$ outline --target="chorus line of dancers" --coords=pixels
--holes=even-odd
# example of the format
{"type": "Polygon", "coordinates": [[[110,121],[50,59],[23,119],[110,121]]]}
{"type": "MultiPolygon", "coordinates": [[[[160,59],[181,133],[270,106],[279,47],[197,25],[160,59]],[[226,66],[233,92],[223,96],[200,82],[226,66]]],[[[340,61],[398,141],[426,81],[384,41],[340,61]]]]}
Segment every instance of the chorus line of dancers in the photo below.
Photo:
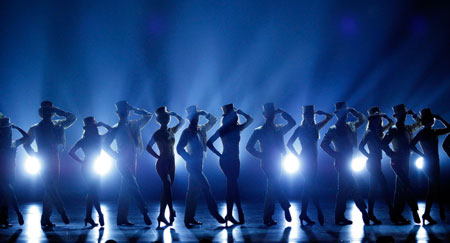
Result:
{"type": "MultiPolygon", "coordinates": [[[[439,137],[450,132],[450,124],[440,116],[432,113],[430,108],[421,109],[419,116],[402,104],[393,107],[395,122],[377,107],[368,109],[368,117],[353,108],[347,107],[346,102],[337,102],[335,106],[336,123],[329,128],[319,146],[333,158],[338,177],[338,183],[335,212],[335,224],[342,225],[353,224],[345,215],[347,198],[351,197],[362,214],[363,224],[382,224],[374,215],[375,191],[380,188],[392,222],[396,224],[407,224],[412,223],[402,215],[406,202],[410,208],[415,223],[421,224],[416,198],[408,175],[411,150],[423,157],[425,162],[424,170],[429,184],[425,210],[421,220],[430,224],[438,223],[430,216],[431,207],[434,200],[438,200],[441,220],[446,217],[440,186],[439,137]],[[352,174],[351,163],[355,148],[358,148],[357,130],[368,121],[364,136],[359,144],[359,149],[367,158],[367,168],[370,175],[370,188],[367,208],[352,174]],[[381,169],[382,151],[391,158],[391,166],[396,176],[394,196],[392,200],[385,177],[381,169]],[[437,119],[446,127],[441,129],[432,128],[437,119]],[[415,121],[411,126],[404,123],[409,114],[415,121]],[[352,122],[348,121],[349,114],[357,119],[352,122]],[[422,151],[415,146],[419,142],[422,151]]],[[[185,120],[179,115],[163,106],[155,110],[156,120],[161,126],[152,136],[145,149],[156,159],[156,170],[162,183],[158,228],[162,223],[168,226],[173,224],[176,216],[172,200],[172,187],[175,177],[175,150],[186,162],[186,168],[189,175],[184,220],[186,227],[203,224],[195,219],[197,201],[202,193],[206,200],[209,212],[221,224],[244,224],[245,220],[240,197],[238,181],[240,170],[239,145],[242,131],[253,122],[253,118],[232,104],[223,105],[221,125],[208,140],[207,134],[217,122],[217,118],[212,114],[199,109],[194,105],[186,108],[188,127],[183,130],[180,138],[175,148],[175,134],[183,127],[185,120]],[[226,206],[226,217],[220,215],[207,178],[203,171],[203,161],[208,147],[219,159],[220,167],[227,179],[226,206]],[[220,152],[214,144],[220,137],[224,149],[220,152]],[[172,116],[179,121],[175,126],[169,127],[172,116]],[[234,204],[237,208],[238,220],[232,216],[234,204]],[[201,116],[208,121],[204,124],[198,124],[201,116]],[[167,206],[170,213],[169,219],[164,218],[167,206]],[[239,116],[245,117],[245,122],[239,123],[239,116]],[[159,153],[154,150],[155,143],[159,153]]],[[[300,223],[310,225],[316,224],[307,214],[309,200],[315,205],[320,226],[326,221],[318,200],[317,175],[319,131],[333,118],[332,114],[317,110],[311,105],[303,106],[303,120],[285,145],[283,136],[297,124],[288,113],[271,103],[267,103],[263,105],[264,124],[254,130],[246,146],[248,152],[260,160],[260,165],[267,179],[267,186],[264,207],[263,223],[269,227],[278,223],[272,218],[275,208],[275,201],[279,202],[284,212],[286,221],[291,222],[290,204],[283,191],[283,186],[280,182],[282,157],[286,152],[286,147],[302,161],[304,182],[301,203],[300,223]],[[286,124],[276,124],[275,119],[279,115],[285,120],[286,124]],[[297,138],[301,145],[301,152],[297,151],[294,146],[297,138]],[[325,116],[321,121],[316,122],[316,115],[325,116]]],[[[151,112],[129,105],[127,101],[119,101],[115,106],[119,121],[112,127],[102,122],[97,122],[93,116],[84,118],[83,135],[70,150],[69,155],[81,165],[81,170],[87,186],[85,225],[98,226],[92,217],[93,208],[97,211],[99,224],[104,226],[104,218],[100,205],[98,194],[100,181],[93,171],[94,160],[100,155],[102,149],[115,159],[117,168],[122,176],[118,202],[117,225],[130,226],[134,224],[128,220],[128,211],[131,197],[138,208],[146,225],[152,224],[146,203],[140,191],[136,178],[137,155],[144,150],[141,131],[153,116],[151,112]],[[130,112],[139,115],[139,119],[129,120],[130,112]],[[108,131],[101,135],[98,127],[103,127],[108,131]],[[114,140],[117,145],[117,151],[110,148],[114,140]],[[83,152],[82,159],[77,153],[79,149],[83,152]]],[[[58,182],[60,173],[59,146],[65,144],[65,132],[76,120],[75,115],[56,107],[49,101],[43,101],[38,111],[42,120],[26,132],[10,122],[10,118],[0,113],[0,184],[1,188],[0,219],[1,227],[10,227],[8,220],[8,207],[12,207],[16,213],[20,226],[25,222],[17,202],[13,187],[15,171],[15,158],[17,147],[22,145],[29,155],[38,158],[43,164],[40,174],[45,188],[40,226],[47,228],[56,226],[50,219],[54,206],[66,225],[70,222],[58,191],[58,182]],[[23,137],[12,140],[12,129],[16,129],[23,137]],[[37,147],[37,152],[31,146],[34,141],[37,147]]],[[[444,150],[450,157],[450,134],[443,143],[444,150]]]]}

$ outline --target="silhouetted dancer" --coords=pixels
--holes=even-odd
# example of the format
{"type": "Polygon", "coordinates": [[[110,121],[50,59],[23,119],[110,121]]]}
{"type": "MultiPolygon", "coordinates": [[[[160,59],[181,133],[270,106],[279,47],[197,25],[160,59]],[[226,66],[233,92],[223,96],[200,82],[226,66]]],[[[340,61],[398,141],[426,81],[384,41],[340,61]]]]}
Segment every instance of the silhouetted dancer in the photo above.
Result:
{"type": "Polygon", "coordinates": [[[412,138],[412,134],[421,127],[420,117],[418,117],[412,110],[407,110],[404,104],[400,104],[393,107],[394,115],[393,115],[396,120],[396,124],[388,130],[382,141],[382,147],[385,152],[391,159],[391,166],[396,176],[394,199],[394,211],[391,215],[391,221],[397,224],[409,224],[411,221],[403,217],[402,214],[404,207],[406,201],[411,209],[414,220],[418,225],[421,221],[417,211],[418,209],[416,198],[412,191],[409,179],[409,167],[411,150],[410,149],[410,143],[412,138]],[[406,114],[412,115],[415,121],[415,123],[411,125],[405,125],[406,114]],[[388,144],[392,143],[392,149],[388,144]]]}
{"type": "Polygon", "coordinates": [[[213,217],[221,224],[226,223],[222,216],[219,214],[217,204],[212,195],[209,183],[203,171],[203,161],[206,150],[207,132],[214,126],[217,121],[216,117],[210,113],[198,109],[196,105],[186,107],[187,117],[190,122],[189,127],[182,132],[179,143],[177,145],[177,152],[186,162],[186,168],[189,174],[188,181],[188,188],[186,198],[186,205],[184,223],[188,228],[194,225],[199,225],[203,224],[195,219],[195,214],[198,200],[201,192],[204,194],[208,207],[208,209],[213,217]],[[203,116],[209,121],[203,125],[198,125],[200,115],[203,116]]]}
{"type": "Polygon", "coordinates": [[[238,178],[240,173],[239,145],[240,139],[240,133],[253,122],[253,118],[249,115],[240,110],[236,110],[233,104],[229,104],[222,106],[223,115],[222,116],[222,125],[213,135],[208,141],[207,145],[211,150],[215,154],[219,157],[219,163],[221,168],[227,179],[227,191],[226,195],[227,213],[225,220],[233,223],[234,224],[241,224],[245,223],[244,215],[241,204],[238,182],[238,178]],[[215,148],[213,144],[220,136],[223,146],[222,154],[215,148]],[[234,203],[238,209],[239,222],[232,217],[234,203]],[[246,121],[245,123],[238,123],[238,115],[241,115],[245,117],[246,121]]]}
{"type": "Polygon", "coordinates": [[[335,114],[337,118],[336,124],[330,127],[322,140],[321,147],[327,154],[335,159],[334,164],[338,174],[338,186],[336,199],[335,218],[335,224],[342,225],[352,224],[352,221],[345,218],[346,203],[348,195],[351,195],[358,209],[361,211],[363,220],[366,225],[370,225],[370,219],[366,211],[366,205],[360,194],[357,186],[352,174],[351,166],[354,149],[357,145],[357,129],[363,125],[367,119],[364,115],[353,108],[348,108],[345,102],[339,102],[335,104],[335,114]],[[348,112],[358,119],[353,122],[347,122],[348,112]],[[334,149],[330,148],[332,143],[334,149]]]}
{"type": "Polygon", "coordinates": [[[174,112],[169,112],[165,106],[158,108],[155,112],[156,116],[156,120],[160,125],[160,129],[153,134],[146,148],[149,153],[157,159],[156,166],[156,170],[162,182],[162,190],[160,202],[160,212],[157,219],[158,223],[159,228],[162,221],[166,225],[172,225],[177,214],[173,208],[172,195],[172,186],[174,182],[175,172],[175,155],[174,151],[175,137],[175,133],[184,125],[185,121],[183,118],[174,112]],[[178,121],[177,125],[169,128],[168,125],[173,115],[178,121]],[[169,222],[165,217],[166,206],[168,206],[170,213],[169,222]],[[156,143],[159,150],[159,155],[154,151],[152,147],[156,143]]]}
{"type": "Polygon", "coordinates": [[[116,112],[119,118],[119,121],[106,136],[104,149],[109,154],[117,161],[117,167],[122,176],[121,186],[119,196],[118,204],[117,225],[133,226],[134,224],[128,220],[128,212],[130,200],[130,197],[133,197],[136,204],[143,217],[144,221],[146,225],[151,225],[151,220],[148,215],[148,209],[145,201],[141,194],[139,187],[136,180],[137,154],[143,150],[141,130],[151,119],[153,115],[149,112],[143,109],[133,107],[126,101],[120,101],[115,104],[116,108],[116,112]],[[129,120],[129,116],[131,111],[142,117],[135,120],[129,120]],[[114,139],[117,145],[117,152],[113,151],[110,146],[114,139]]]}
{"type": "Polygon", "coordinates": [[[301,226],[305,220],[308,225],[316,224],[307,215],[308,201],[312,200],[317,210],[319,224],[324,225],[324,216],[321,208],[319,202],[316,191],[317,191],[316,186],[317,164],[319,131],[332,119],[332,115],[328,113],[319,110],[315,112],[313,104],[307,106],[303,106],[303,120],[301,124],[294,132],[287,144],[287,146],[293,154],[299,158],[303,165],[302,169],[303,171],[304,183],[302,195],[302,207],[300,217],[301,226]],[[302,148],[301,154],[298,154],[293,145],[298,138],[302,148]],[[321,121],[317,123],[315,121],[315,114],[320,115],[325,115],[326,117],[321,121]]]}
{"type": "Polygon", "coordinates": [[[394,121],[385,114],[380,111],[379,107],[373,107],[368,110],[369,117],[368,118],[368,125],[365,133],[359,145],[359,149],[363,155],[368,158],[366,166],[370,175],[370,180],[368,200],[368,213],[371,220],[376,224],[381,224],[381,221],[376,218],[374,214],[374,205],[376,196],[377,184],[380,185],[384,201],[388,207],[390,216],[393,212],[391,201],[391,198],[385,177],[382,171],[381,165],[382,155],[382,147],[381,143],[384,136],[384,132],[394,125],[394,121]],[[389,122],[383,126],[382,118],[386,119],[389,122]],[[366,151],[365,146],[368,145],[369,152],[366,151]]]}
{"type": "Polygon", "coordinates": [[[94,171],[94,164],[101,153],[103,145],[103,141],[106,135],[99,135],[98,127],[102,126],[109,131],[112,130],[110,126],[101,122],[96,122],[94,117],[87,117],[83,119],[84,125],[84,130],[83,137],[79,140],[76,143],[70,150],[69,154],[73,159],[81,164],[81,171],[86,182],[88,191],[86,201],[86,216],[84,220],[85,226],[89,223],[93,227],[98,225],[92,218],[92,211],[94,206],[99,216],[99,222],[101,226],[104,226],[104,218],[101,210],[98,193],[100,182],[99,175],[96,175],[94,171]],[[83,151],[84,159],[80,159],[76,153],[80,149],[83,151]]]}
{"type": "Polygon", "coordinates": [[[60,168],[60,164],[58,146],[65,147],[65,141],[64,130],[68,128],[76,121],[76,117],[72,113],[64,111],[56,107],[49,101],[43,101],[39,110],[39,114],[43,120],[37,124],[34,125],[29,129],[28,134],[31,138],[23,145],[28,154],[32,157],[38,158],[43,165],[40,173],[44,184],[45,190],[41,222],[42,227],[53,227],[54,225],[50,219],[53,207],[55,206],[65,224],[69,224],[69,219],[66,213],[58,191],[60,168]],[[33,151],[31,145],[35,139],[38,152],[33,151]],[[62,117],[65,119],[51,120],[56,115],[62,117]]]}
{"type": "Polygon", "coordinates": [[[444,141],[442,145],[442,146],[444,150],[450,159],[450,135],[447,135],[447,136],[444,141]]]}
{"type": "Polygon", "coordinates": [[[444,206],[444,203],[440,188],[440,170],[439,147],[439,136],[444,135],[450,132],[450,124],[440,116],[432,114],[431,109],[425,108],[420,111],[421,121],[423,127],[412,140],[411,145],[412,150],[422,156],[425,162],[423,169],[428,178],[428,188],[425,211],[422,217],[423,223],[424,225],[426,220],[431,224],[436,224],[437,222],[431,217],[430,213],[433,201],[433,200],[437,199],[440,207],[440,216],[441,220],[445,221],[446,217],[444,206]],[[446,127],[442,129],[433,129],[435,119],[441,121],[446,127]],[[419,141],[423,153],[418,150],[416,145],[419,141]]]}
{"type": "Polygon", "coordinates": [[[285,218],[289,223],[292,219],[289,210],[290,206],[291,206],[284,193],[284,187],[280,184],[281,162],[281,156],[287,152],[284,143],[284,135],[296,125],[295,120],[287,113],[283,110],[277,109],[273,103],[267,103],[263,105],[263,115],[265,119],[264,125],[255,129],[250,138],[246,146],[247,151],[255,157],[261,160],[261,167],[265,174],[267,181],[267,186],[264,207],[264,214],[263,221],[265,225],[270,226],[277,224],[277,223],[272,217],[274,213],[275,205],[275,200],[278,200],[285,213],[285,218]],[[281,114],[282,118],[286,120],[287,124],[283,125],[279,124],[275,124],[275,119],[277,114],[281,114]],[[259,150],[255,149],[256,142],[259,142],[259,150]]]}
{"type": "Polygon", "coordinates": [[[15,160],[17,147],[25,143],[29,138],[28,134],[25,131],[11,123],[9,118],[0,113],[0,187],[0,223],[2,228],[11,226],[8,221],[8,205],[11,205],[17,215],[19,224],[23,226],[24,222],[23,216],[19,208],[15,194],[13,185],[15,180],[15,160]],[[12,129],[15,129],[21,133],[22,138],[15,140],[12,139],[12,129]]]}

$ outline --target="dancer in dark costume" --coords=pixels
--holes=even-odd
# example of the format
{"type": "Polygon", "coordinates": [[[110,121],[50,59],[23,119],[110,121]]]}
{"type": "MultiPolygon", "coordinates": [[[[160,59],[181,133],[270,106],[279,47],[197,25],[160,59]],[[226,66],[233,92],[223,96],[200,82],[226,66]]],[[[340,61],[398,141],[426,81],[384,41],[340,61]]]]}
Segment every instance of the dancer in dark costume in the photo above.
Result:
{"type": "Polygon", "coordinates": [[[419,129],[421,125],[420,118],[412,110],[407,110],[405,104],[400,104],[393,107],[396,124],[388,130],[382,141],[382,147],[385,152],[391,159],[391,166],[396,176],[393,213],[391,215],[391,221],[397,224],[409,224],[410,220],[406,219],[401,215],[404,209],[405,201],[407,202],[412,211],[412,213],[415,223],[420,224],[420,218],[417,211],[418,211],[417,201],[415,195],[413,194],[409,179],[409,167],[411,150],[410,145],[413,133],[419,129]],[[415,121],[415,123],[411,125],[405,125],[406,114],[411,114],[415,121]],[[392,141],[392,150],[389,145],[392,141]]]}
{"type": "Polygon", "coordinates": [[[99,176],[95,174],[93,169],[95,161],[101,153],[105,135],[99,135],[98,127],[102,126],[109,131],[112,130],[110,126],[104,123],[95,121],[94,117],[87,117],[83,120],[84,124],[84,133],[82,138],[76,142],[76,143],[70,150],[69,154],[73,159],[81,164],[81,171],[86,182],[88,191],[86,199],[86,216],[84,220],[85,226],[89,223],[93,227],[98,225],[92,218],[92,211],[94,206],[99,216],[99,222],[101,226],[104,226],[104,218],[101,209],[98,194],[100,184],[100,180],[99,176]],[[80,159],[76,153],[81,148],[84,154],[84,160],[80,159]]]}
{"type": "Polygon", "coordinates": [[[175,155],[174,151],[175,135],[184,124],[185,120],[180,116],[174,112],[169,112],[165,106],[158,108],[155,112],[156,116],[156,120],[160,125],[160,129],[153,134],[146,148],[149,153],[157,159],[156,166],[156,170],[162,182],[162,190],[160,204],[160,212],[157,219],[158,223],[158,229],[160,226],[161,221],[166,225],[172,225],[177,214],[173,208],[172,197],[172,186],[174,182],[175,172],[175,155]],[[169,128],[168,125],[170,122],[172,115],[178,120],[178,124],[176,126],[169,128]],[[164,215],[166,210],[167,205],[171,214],[168,222],[164,215]],[[159,156],[152,148],[155,143],[157,144],[159,151],[159,156]]]}
{"type": "Polygon", "coordinates": [[[11,205],[17,215],[19,224],[23,226],[24,222],[23,216],[18,205],[13,186],[15,178],[15,160],[17,147],[25,143],[29,137],[25,131],[11,123],[9,118],[0,113],[0,221],[1,227],[9,227],[13,226],[8,221],[8,205],[11,205]],[[15,129],[21,133],[22,138],[15,140],[12,139],[12,129],[15,129]]]}
{"type": "Polygon", "coordinates": [[[287,146],[293,154],[297,156],[302,161],[304,182],[303,190],[301,199],[302,206],[300,217],[301,226],[305,220],[308,225],[316,224],[307,215],[308,201],[312,200],[317,210],[319,224],[324,225],[324,216],[318,200],[315,185],[316,185],[317,165],[318,148],[319,131],[332,119],[332,115],[328,113],[319,110],[315,112],[313,104],[307,106],[303,106],[303,120],[300,126],[295,131],[289,140],[287,146]],[[301,154],[298,154],[293,145],[298,138],[302,148],[301,154]],[[315,114],[320,115],[325,115],[325,118],[321,121],[317,123],[315,121],[315,114]]]}
{"type": "Polygon", "coordinates": [[[272,217],[274,213],[275,205],[275,200],[278,200],[285,213],[285,218],[289,223],[292,219],[289,209],[291,205],[284,194],[284,187],[280,184],[281,162],[281,156],[286,153],[284,142],[284,135],[295,126],[295,121],[289,114],[282,110],[275,107],[274,103],[267,103],[263,105],[263,115],[265,119],[264,125],[255,129],[250,138],[246,146],[247,151],[255,157],[261,160],[261,167],[266,175],[267,183],[266,196],[264,206],[264,214],[263,221],[265,225],[270,226],[276,225],[277,223],[272,217]],[[278,113],[288,122],[285,125],[275,124],[275,119],[278,113]],[[255,149],[256,143],[259,143],[259,150],[255,149]]]}
{"type": "Polygon", "coordinates": [[[240,133],[253,122],[253,118],[249,115],[240,110],[236,110],[233,104],[229,104],[222,107],[223,114],[222,125],[213,135],[208,141],[207,145],[211,150],[215,154],[219,157],[219,163],[221,168],[227,179],[227,191],[226,195],[227,213],[225,220],[233,223],[234,224],[242,224],[245,222],[244,215],[241,204],[238,182],[238,179],[240,171],[239,147],[240,137],[240,133]],[[223,146],[223,152],[221,153],[214,147],[214,143],[220,136],[223,146]],[[235,203],[238,211],[239,221],[235,220],[232,215],[234,205],[235,203]],[[238,123],[238,115],[244,116],[247,122],[240,124],[238,123]]]}
{"type": "Polygon", "coordinates": [[[58,183],[60,171],[60,164],[58,148],[60,145],[65,146],[65,141],[64,130],[70,127],[75,122],[76,118],[73,114],[62,110],[53,106],[52,102],[48,101],[43,101],[39,110],[39,114],[42,118],[42,121],[30,128],[28,132],[30,139],[24,144],[24,148],[30,156],[38,158],[44,165],[40,173],[44,184],[45,190],[41,222],[42,227],[52,227],[55,225],[49,220],[54,206],[55,206],[62,219],[65,224],[69,224],[69,219],[66,213],[58,191],[58,183]],[[31,144],[35,139],[38,151],[37,153],[32,149],[31,144]],[[55,114],[58,116],[64,117],[65,119],[52,120],[55,114]]]}
{"type": "Polygon", "coordinates": [[[346,203],[348,195],[351,195],[362,215],[363,220],[366,225],[370,225],[370,219],[366,211],[366,205],[360,194],[352,174],[351,165],[354,149],[357,145],[357,129],[363,125],[367,119],[364,115],[353,108],[348,108],[345,102],[339,102],[335,104],[335,114],[337,118],[337,122],[326,133],[321,144],[321,148],[329,155],[335,159],[335,163],[334,164],[338,174],[338,187],[336,200],[335,217],[335,224],[342,225],[349,225],[353,222],[345,218],[346,203]],[[350,113],[358,119],[353,122],[347,122],[348,113],[350,113]],[[334,150],[329,146],[333,144],[334,150]]]}
{"type": "Polygon", "coordinates": [[[217,118],[211,114],[197,109],[197,106],[193,105],[186,108],[187,116],[190,122],[189,127],[182,132],[179,142],[177,145],[177,152],[186,162],[186,168],[189,174],[188,181],[188,188],[186,196],[186,205],[184,222],[186,227],[189,228],[195,225],[199,225],[203,224],[195,219],[195,214],[198,200],[201,193],[204,195],[210,214],[221,224],[227,223],[220,214],[219,215],[217,204],[212,195],[209,183],[203,171],[203,161],[206,150],[207,132],[214,126],[217,121],[217,118]],[[203,116],[209,121],[203,125],[198,125],[200,115],[203,116]]]}
{"type": "Polygon", "coordinates": [[[371,220],[376,224],[381,224],[381,221],[376,218],[373,211],[374,207],[377,185],[378,183],[381,187],[384,201],[388,207],[391,216],[393,211],[392,209],[391,198],[386,180],[381,168],[382,152],[381,142],[384,136],[384,132],[391,127],[395,123],[387,115],[382,113],[378,107],[373,107],[368,110],[369,118],[367,129],[359,145],[359,149],[363,155],[364,155],[368,158],[366,166],[370,175],[370,182],[368,200],[368,213],[371,220]],[[386,119],[389,122],[383,126],[382,118],[386,119]],[[365,146],[368,145],[369,152],[366,151],[365,146]]]}
{"type": "Polygon", "coordinates": [[[128,211],[130,198],[133,197],[136,204],[143,217],[144,221],[146,225],[151,225],[151,220],[148,215],[148,208],[137,183],[136,178],[137,154],[143,150],[143,146],[141,132],[142,128],[150,121],[153,115],[149,112],[143,109],[133,107],[126,101],[121,101],[116,104],[116,112],[119,118],[119,122],[111,130],[106,137],[104,149],[111,156],[116,159],[117,163],[116,164],[118,169],[122,176],[121,188],[119,195],[117,221],[117,225],[131,226],[134,225],[132,222],[128,221],[128,211]],[[129,116],[131,111],[142,117],[135,120],[129,120],[129,116]],[[116,140],[118,152],[113,151],[110,146],[114,139],[116,140]]]}
{"type": "Polygon", "coordinates": [[[450,135],[447,135],[447,136],[444,141],[442,145],[442,146],[444,150],[450,159],[450,135]]]}
{"type": "Polygon", "coordinates": [[[424,165],[423,170],[428,178],[428,190],[426,202],[425,211],[422,217],[423,223],[424,225],[427,220],[431,225],[438,223],[431,217],[430,213],[433,201],[437,198],[440,208],[440,216],[441,220],[445,221],[446,217],[443,198],[440,188],[440,170],[439,147],[439,137],[450,132],[450,124],[440,116],[432,114],[431,109],[427,108],[420,111],[422,125],[424,126],[412,140],[411,145],[412,150],[420,155],[424,158],[424,165]],[[446,126],[442,129],[432,129],[436,119],[446,126]],[[419,141],[423,153],[418,150],[416,145],[419,141]]]}

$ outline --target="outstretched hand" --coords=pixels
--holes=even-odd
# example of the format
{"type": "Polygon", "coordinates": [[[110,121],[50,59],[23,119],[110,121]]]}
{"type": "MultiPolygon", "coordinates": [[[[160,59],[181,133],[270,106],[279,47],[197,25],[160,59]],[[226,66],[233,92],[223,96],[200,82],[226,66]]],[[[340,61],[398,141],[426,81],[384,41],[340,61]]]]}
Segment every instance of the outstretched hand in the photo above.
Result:
{"type": "Polygon", "coordinates": [[[241,110],[239,109],[235,112],[238,114],[242,115],[245,113],[241,110]]]}
{"type": "Polygon", "coordinates": [[[319,110],[318,109],[315,113],[315,114],[320,115],[327,115],[327,113],[323,111],[319,110]]]}

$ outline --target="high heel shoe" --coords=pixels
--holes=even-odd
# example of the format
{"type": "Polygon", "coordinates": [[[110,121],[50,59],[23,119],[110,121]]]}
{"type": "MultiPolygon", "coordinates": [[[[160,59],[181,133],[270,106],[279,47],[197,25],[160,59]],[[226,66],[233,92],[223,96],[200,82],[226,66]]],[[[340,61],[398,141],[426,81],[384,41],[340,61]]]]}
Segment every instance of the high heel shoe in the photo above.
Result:
{"type": "Polygon", "coordinates": [[[305,226],[304,225],[303,221],[306,221],[306,225],[309,226],[309,225],[313,225],[316,223],[310,219],[306,214],[301,214],[299,217],[301,225],[301,226],[305,226]]]}
{"type": "Polygon", "coordinates": [[[420,218],[417,211],[412,211],[413,218],[415,223],[418,224],[422,223],[421,222],[420,218]]]}
{"type": "Polygon", "coordinates": [[[227,227],[228,225],[228,221],[229,221],[234,225],[240,224],[240,222],[239,222],[235,219],[234,218],[232,215],[228,214],[227,214],[225,218],[226,224],[227,227]]]}
{"type": "Polygon", "coordinates": [[[160,227],[161,222],[165,224],[165,226],[169,226],[170,224],[167,220],[163,215],[159,215],[157,218],[158,226],[159,229],[160,227]]]}
{"type": "Polygon", "coordinates": [[[85,218],[84,221],[86,227],[88,223],[92,226],[90,227],[95,227],[99,225],[96,223],[95,222],[92,218],[85,218]]]}
{"type": "Polygon", "coordinates": [[[428,225],[432,225],[437,224],[437,220],[436,222],[429,214],[423,214],[422,217],[424,227],[425,225],[425,221],[428,221],[429,222],[428,225]]]}
{"type": "Polygon", "coordinates": [[[215,213],[213,213],[212,216],[216,219],[218,223],[223,224],[227,223],[226,222],[226,220],[217,212],[215,213]]]}
{"type": "Polygon", "coordinates": [[[284,210],[285,214],[285,219],[287,222],[291,222],[292,220],[292,218],[290,213],[289,208],[288,208],[284,210]]]}
{"type": "Polygon", "coordinates": [[[17,213],[17,214],[19,225],[23,225],[24,223],[24,219],[22,214],[19,210],[17,213]]]}
{"type": "Polygon", "coordinates": [[[70,220],[66,213],[63,213],[61,216],[63,221],[65,224],[69,224],[70,222],[70,220]]]}
{"type": "Polygon", "coordinates": [[[319,210],[318,215],[318,220],[320,225],[323,226],[324,224],[324,216],[321,210],[320,212],[319,210]]]}
{"type": "Polygon", "coordinates": [[[103,214],[99,214],[99,220],[100,226],[102,226],[103,228],[104,224],[104,215],[103,214]]]}
{"type": "Polygon", "coordinates": [[[176,216],[176,212],[177,211],[173,210],[171,212],[170,210],[170,215],[169,220],[170,220],[169,224],[172,225],[174,222],[176,216]]]}
{"type": "Polygon", "coordinates": [[[244,224],[245,223],[245,219],[244,214],[242,210],[238,210],[238,214],[239,222],[240,224],[244,224]]]}
{"type": "Polygon", "coordinates": [[[144,213],[143,216],[144,221],[146,225],[151,225],[152,223],[152,222],[147,213],[144,213]]]}
{"type": "Polygon", "coordinates": [[[375,225],[379,225],[383,223],[382,222],[376,218],[374,214],[372,213],[367,214],[369,215],[370,222],[371,220],[375,225]]]}

